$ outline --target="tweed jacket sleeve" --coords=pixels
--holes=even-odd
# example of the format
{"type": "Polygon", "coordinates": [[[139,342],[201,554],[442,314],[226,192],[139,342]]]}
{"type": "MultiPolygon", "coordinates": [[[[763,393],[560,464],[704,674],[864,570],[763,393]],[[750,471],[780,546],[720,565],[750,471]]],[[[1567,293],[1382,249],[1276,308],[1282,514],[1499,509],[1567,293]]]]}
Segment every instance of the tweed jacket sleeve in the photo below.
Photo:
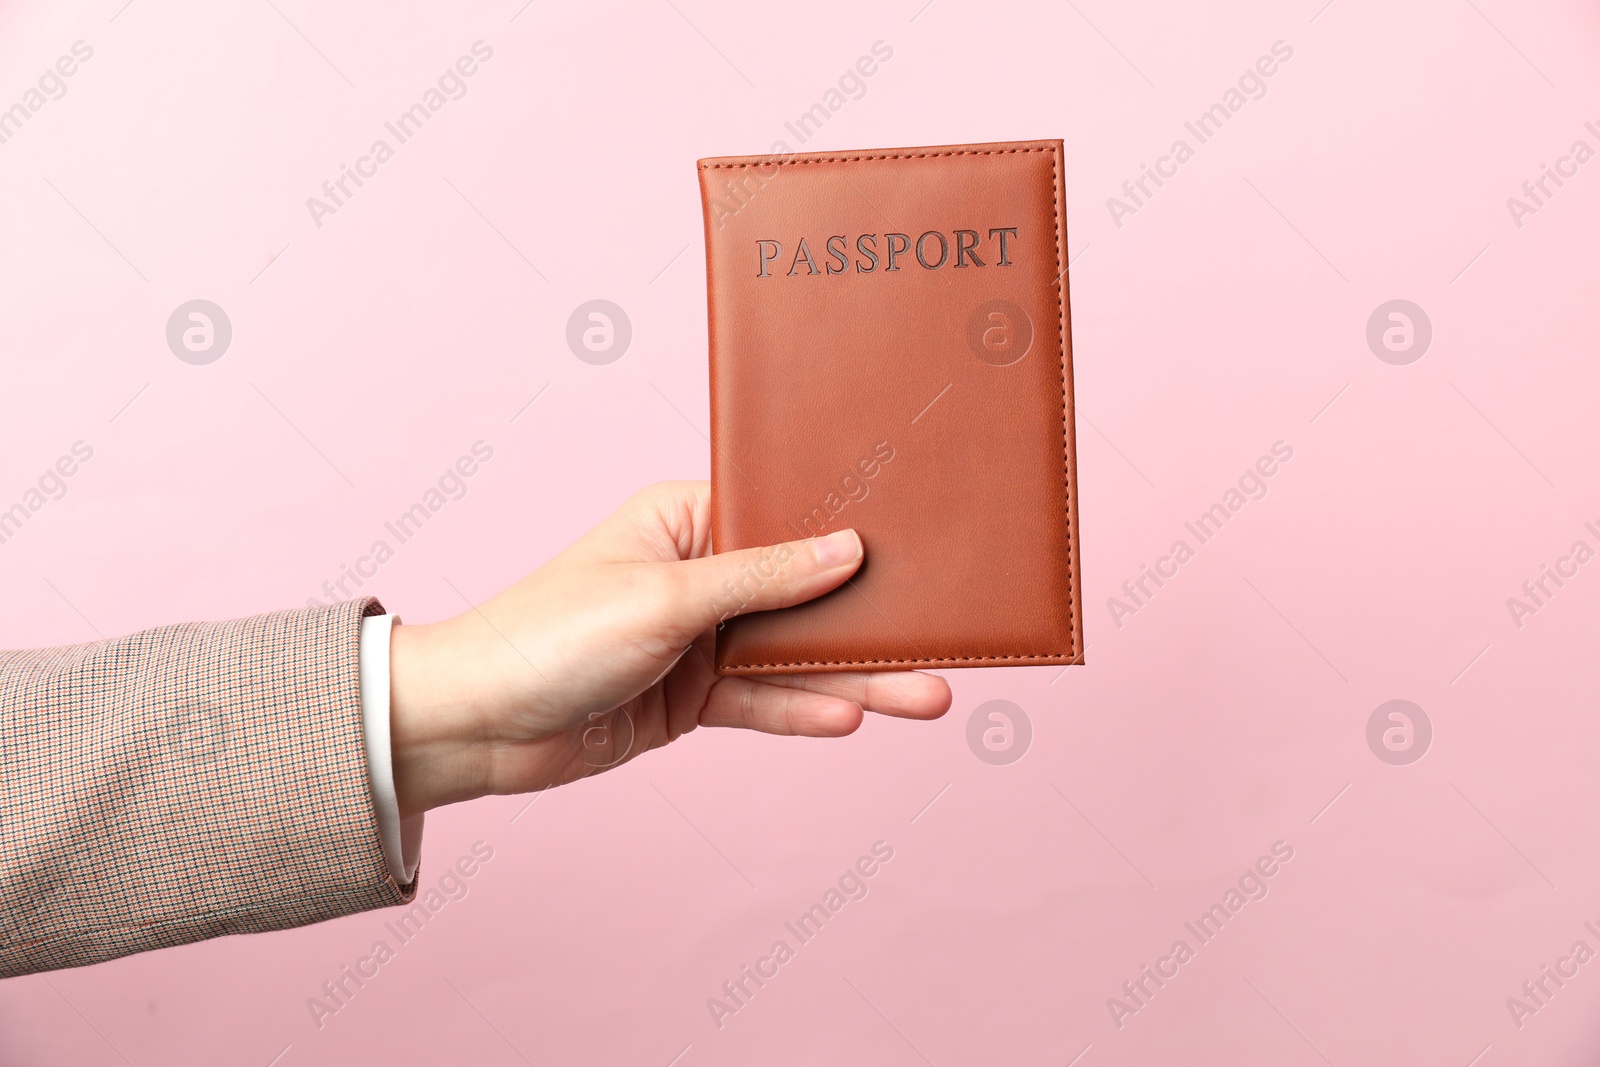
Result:
{"type": "Polygon", "coordinates": [[[380,841],[364,750],[359,664],[361,618],[383,611],[373,598],[326,607],[287,611],[227,622],[176,625],[91,644],[0,653],[0,977],[90,964],[128,954],[223,935],[291,927],[412,900],[417,880],[400,886],[390,872],[380,841]]]}

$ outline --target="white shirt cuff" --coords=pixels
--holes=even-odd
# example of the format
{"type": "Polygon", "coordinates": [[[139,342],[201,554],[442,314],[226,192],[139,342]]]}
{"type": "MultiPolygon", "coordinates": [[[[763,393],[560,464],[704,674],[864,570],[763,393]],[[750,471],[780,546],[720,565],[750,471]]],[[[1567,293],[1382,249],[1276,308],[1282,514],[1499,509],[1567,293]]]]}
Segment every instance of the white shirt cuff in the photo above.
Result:
{"type": "Polygon", "coordinates": [[[359,659],[361,704],[364,723],[365,754],[381,844],[391,873],[397,883],[403,886],[411,883],[417,870],[424,819],[421,813],[401,821],[393,776],[390,734],[390,641],[394,615],[367,616],[362,622],[359,659]]]}

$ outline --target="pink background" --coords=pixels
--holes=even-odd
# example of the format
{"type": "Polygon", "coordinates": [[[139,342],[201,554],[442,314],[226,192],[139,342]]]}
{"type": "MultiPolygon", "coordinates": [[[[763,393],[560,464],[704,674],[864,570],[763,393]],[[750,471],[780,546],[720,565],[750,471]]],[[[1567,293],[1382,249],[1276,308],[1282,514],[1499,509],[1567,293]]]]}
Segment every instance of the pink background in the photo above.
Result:
{"type": "Polygon", "coordinates": [[[1067,148],[1089,666],[950,672],[956,707],[934,725],[872,720],[850,741],[789,741],[718,731],[539,800],[496,799],[434,814],[424,847],[425,884],[480,838],[495,850],[469,888],[319,1030],[306,1002],[383,934],[384,913],[0,983],[0,1061],[7,1064],[456,1062],[1024,1064],[1578,1064],[1600,1054],[1600,962],[1591,961],[1519,1029],[1505,1002],[1600,922],[1600,724],[1596,720],[1597,562],[1517,628],[1505,602],[1600,520],[1593,342],[1600,162],[1589,163],[1519,228],[1505,202],[1600,120],[1599,13],[1579,0],[1157,4],[820,1],[789,9],[706,1],[368,6],[104,2],[0,8],[0,108],[82,39],[94,55],[0,152],[0,506],[9,506],[78,439],[95,455],[0,553],[0,647],[76,642],[177,620],[235,616],[305,603],[481,439],[495,457],[366,588],[414,622],[457,613],[517,579],[648,481],[708,473],[705,319],[696,157],[765,151],[879,39],[894,55],[805,147],[835,149],[1062,136],[1067,148]],[[880,839],[894,860],[720,1030],[705,1004],[880,839]],[[494,56],[339,212],[315,226],[304,203],[480,39],[494,56]],[[1105,603],[1281,439],[1295,458],[1120,629],[1105,603]],[[1106,1002],[1173,942],[1278,840],[1295,858],[1136,1014],[1115,1025],[1106,1002]],[[1281,39],[1294,56],[1145,206],[1116,225],[1105,203],[1281,39]],[[163,336],[172,309],[195,297],[217,302],[233,321],[233,346],[209,367],[180,363],[163,336]],[[619,362],[591,367],[566,349],[566,317],[592,297],[625,307],[635,338],[619,362]],[[1364,340],[1368,315],[1390,299],[1414,300],[1433,322],[1432,348],[1406,367],[1380,362],[1364,340]],[[1032,749],[1006,767],[980,762],[965,740],[974,707],[1010,699],[1032,720],[1032,749]],[[1435,730],[1422,760],[1395,767],[1367,747],[1367,718],[1391,698],[1417,702],[1435,730]]]}

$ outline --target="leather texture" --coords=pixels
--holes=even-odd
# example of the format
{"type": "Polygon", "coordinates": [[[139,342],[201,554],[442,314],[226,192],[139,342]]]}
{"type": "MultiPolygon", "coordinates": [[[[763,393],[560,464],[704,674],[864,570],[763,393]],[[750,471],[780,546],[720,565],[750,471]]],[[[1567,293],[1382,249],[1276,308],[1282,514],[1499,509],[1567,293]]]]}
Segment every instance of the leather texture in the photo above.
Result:
{"type": "Polygon", "coordinates": [[[866,545],[865,563],[847,585],[812,602],[777,611],[739,615],[740,590],[732,587],[715,654],[719,674],[745,674],[1081,663],[1083,646],[1062,142],[1038,141],[700,160],[707,255],[712,429],[713,543],[716,551],[764,546],[854,527],[866,545]]]}

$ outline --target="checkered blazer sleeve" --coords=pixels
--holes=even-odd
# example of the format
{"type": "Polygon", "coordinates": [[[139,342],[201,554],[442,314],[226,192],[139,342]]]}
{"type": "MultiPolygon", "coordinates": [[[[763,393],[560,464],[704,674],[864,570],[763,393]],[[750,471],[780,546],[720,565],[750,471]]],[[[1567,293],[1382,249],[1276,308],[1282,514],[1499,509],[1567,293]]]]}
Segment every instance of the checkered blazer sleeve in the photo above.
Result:
{"type": "Polygon", "coordinates": [[[412,900],[416,883],[397,885],[382,851],[364,751],[359,668],[360,619],[383,609],[370,597],[329,607],[287,611],[228,622],[169,626],[113,640],[59,648],[0,652],[0,977],[95,963],[123,955],[223,935],[285,928],[412,900]]]}

